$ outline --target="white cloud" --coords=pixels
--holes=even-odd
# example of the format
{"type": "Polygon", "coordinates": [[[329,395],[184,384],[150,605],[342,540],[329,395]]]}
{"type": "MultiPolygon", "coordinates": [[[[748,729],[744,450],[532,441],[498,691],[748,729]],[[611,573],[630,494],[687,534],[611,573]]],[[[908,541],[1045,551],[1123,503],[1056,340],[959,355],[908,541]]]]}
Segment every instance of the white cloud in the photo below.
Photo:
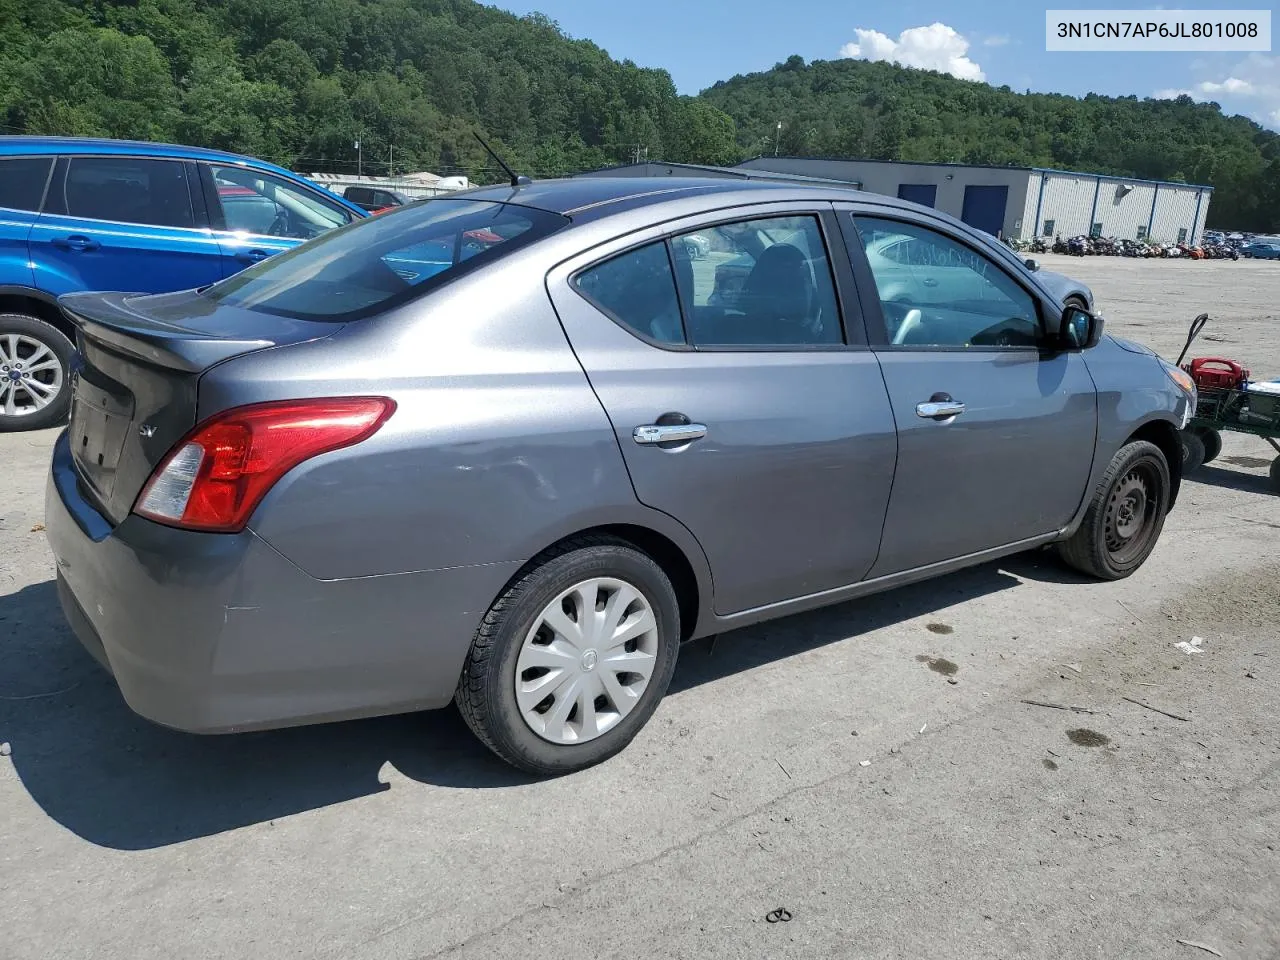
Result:
{"type": "Polygon", "coordinates": [[[1207,95],[1225,94],[1242,95],[1250,95],[1256,92],[1254,85],[1248,81],[1233,76],[1229,76],[1221,82],[1207,81],[1201,82],[1197,89],[1207,95]]]}
{"type": "Polygon", "coordinates": [[[993,47],[998,47],[1008,45],[1011,41],[1011,36],[1004,34],[994,35],[985,37],[982,42],[984,46],[993,47]]]}
{"type": "MultiPolygon", "coordinates": [[[[1191,72],[1196,81],[1188,88],[1173,87],[1158,90],[1152,95],[1157,98],[1171,99],[1181,95],[1187,95],[1198,101],[1212,100],[1219,103],[1227,114],[1242,113],[1264,125],[1280,130],[1280,56],[1252,53],[1225,69],[1201,58],[1191,63],[1191,72]]],[[[1217,63],[1222,64],[1226,58],[1218,58],[1217,63]]]]}
{"type": "Polygon", "coordinates": [[[965,80],[985,81],[985,74],[979,65],[967,56],[970,45],[969,41],[951,27],[940,22],[936,22],[928,26],[915,27],[902,31],[896,40],[878,31],[859,28],[854,30],[856,41],[842,45],[839,56],[877,61],[890,61],[904,66],[943,72],[965,80]]]}

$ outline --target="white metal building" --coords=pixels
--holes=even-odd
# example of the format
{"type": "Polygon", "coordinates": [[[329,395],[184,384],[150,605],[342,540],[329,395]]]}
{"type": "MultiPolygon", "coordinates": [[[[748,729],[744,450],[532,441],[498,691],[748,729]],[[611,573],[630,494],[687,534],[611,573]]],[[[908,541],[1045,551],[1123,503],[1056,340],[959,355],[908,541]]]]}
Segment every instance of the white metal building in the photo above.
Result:
{"type": "Polygon", "coordinates": [[[1088,234],[1121,238],[1197,242],[1203,232],[1213,187],[1039,168],[986,166],[766,156],[744,161],[737,169],[766,171],[858,183],[862,189],[929,205],[987,231],[1007,238],[1070,236],[1088,234]]]}

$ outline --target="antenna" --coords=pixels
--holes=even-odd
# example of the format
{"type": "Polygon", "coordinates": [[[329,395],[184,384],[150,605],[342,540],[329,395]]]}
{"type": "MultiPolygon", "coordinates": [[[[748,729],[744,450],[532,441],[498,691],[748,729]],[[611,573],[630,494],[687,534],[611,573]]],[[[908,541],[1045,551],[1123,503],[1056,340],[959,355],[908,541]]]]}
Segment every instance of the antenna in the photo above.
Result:
{"type": "Polygon", "coordinates": [[[473,135],[494,161],[506,172],[510,179],[510,186],[515,187],[531,184],[532,182],[528,177],[517,175],[489,145],[485,141],[477,132],[473,131],[473,135]]]}

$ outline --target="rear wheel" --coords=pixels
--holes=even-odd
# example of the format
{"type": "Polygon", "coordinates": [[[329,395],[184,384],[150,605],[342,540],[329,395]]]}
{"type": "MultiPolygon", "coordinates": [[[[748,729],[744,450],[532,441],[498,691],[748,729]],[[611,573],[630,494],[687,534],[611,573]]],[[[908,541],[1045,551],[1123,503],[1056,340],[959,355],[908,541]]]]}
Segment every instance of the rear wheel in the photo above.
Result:
{"type": "Polygon", "coordinates": [[[1209,463],[1218,457],[1222,448],[1222,438],[1219,431],[1211,429],[1204,429],[1197,432],[1204,447],[1203,463],[1209,463]]]}
{"type": "Polygon", "coordinates": [[[495,601],[475,635],[454,699],[475,735],[504,760],[533,774],[550,775],[569,773],[599,763],[623,749],[649,719],[666,690],[674,671],[680,634],[678,601],[668,577],[652,559],[626,543],[608,538],[582,538],[536,559],[530,570],[495,601]]]}
{"type": "Polygon", "coordinates": [[[45,321],[22,314],[0,314],[0,431],[34,430],[55,426],[65,421],[70,405],[69,365],[74,348],[70,340],[60,331],[45,321]]]}
{"type": "Polygon", "coordinates": [[[1183,474],[1188,474],[1198,469],[1207,459],[1207,452],[1205,443],[1201,434],[1188,430],[1181,433],[1183,461],[1183,474]]]}
{"type": "Polygon", "coordinates": [[[1273,461],[1270,468],[1270,478],[1273,489],[1280,494],[1280,457],[1276,457],[1273,461]]]}
{"type": "Polygon", "coordinates": [[[1117,452],[1095,491],[1080,527],[1069,539],[1058,545],[1059,553],[1068,564],[1083,572],[1107,580],[1123,579],[1137,570],[1152,552],[1161,532],[1168,506],[1170,487],[1170,472],[1163,453],[1154,444],[1144,441],[1133,441],[1117,452]]]}

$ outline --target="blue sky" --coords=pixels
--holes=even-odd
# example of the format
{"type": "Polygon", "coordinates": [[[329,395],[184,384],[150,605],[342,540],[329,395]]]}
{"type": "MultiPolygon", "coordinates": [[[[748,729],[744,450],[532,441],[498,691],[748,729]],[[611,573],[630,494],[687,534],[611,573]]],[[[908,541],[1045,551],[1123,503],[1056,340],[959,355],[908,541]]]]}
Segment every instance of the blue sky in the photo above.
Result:
{"type": "MultiPolygon", "coordinates": [[[[495,4],[518,14],[539,11],[554,20],[570,35],[593,40],[616,58],[668,69],[681,93],[694,93],[733,74],[765,70],[794,53],[810,60],[850,55],[903,61],[1022,90],[1082,95],[1091,91],[1108,95],[1173,96],[1185,92],[1196,98],[1217,101],[1227,113],[1241,113],[1273,129],[1280,129],[1280,56],[1273,53],[1046,53],[1044,10],[1117,6],[1093,0],[1036,5],[1007,0],[960,4],[931,0],[901,0],[880,4],[807,0],[645,0],[642,4],[589,0],[507,0],[495,4]]],[[[1266,2],[1194,0],[1162,5],[1170,9],[1268,9],[1266,2]]],[[[1131,2],[1128,9],[1160,9],[1161,5],[1131,2]]]]}

